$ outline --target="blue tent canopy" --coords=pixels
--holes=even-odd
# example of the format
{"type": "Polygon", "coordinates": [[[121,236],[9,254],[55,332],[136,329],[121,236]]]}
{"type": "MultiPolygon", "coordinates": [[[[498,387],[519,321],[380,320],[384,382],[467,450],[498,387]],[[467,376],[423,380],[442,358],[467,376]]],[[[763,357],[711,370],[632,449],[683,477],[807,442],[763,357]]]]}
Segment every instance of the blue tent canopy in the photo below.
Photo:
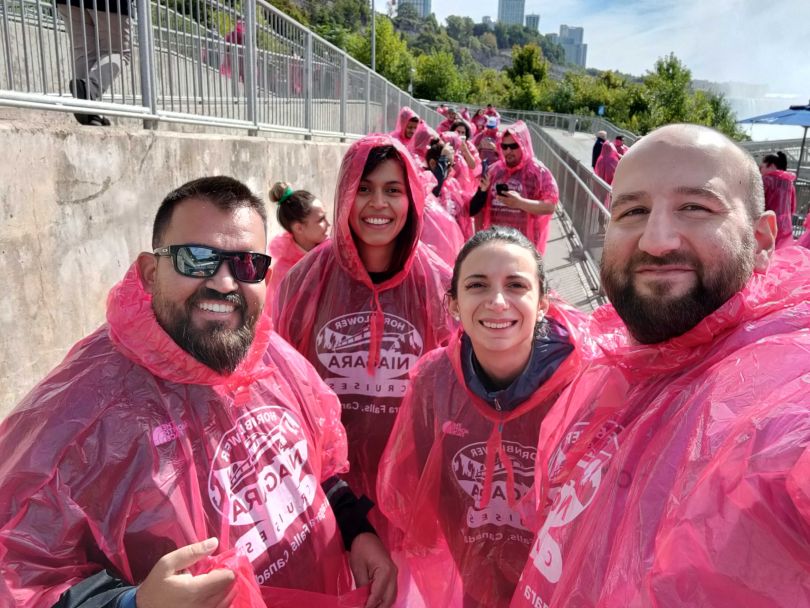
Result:
{"type": "Polygon", "coordinates": [[[738,121],[740,123],[756,123],[797,126],[810,128],[810,105],[796,105],[788,107],[790,109],[783,110],[749,118],[738,121]]]}
{"type": "Polygon", "coordinates": [[[805,105],[794,105],[785,110],[770,113],[741,120],[737,123],[751,123],[780,125],[799,126],[804,128],[804,132],[797,165],[796,174],[798,178],[804,153],[805,145],[807,137],[807,131],[810,126],[810,104],[805,105]]]}

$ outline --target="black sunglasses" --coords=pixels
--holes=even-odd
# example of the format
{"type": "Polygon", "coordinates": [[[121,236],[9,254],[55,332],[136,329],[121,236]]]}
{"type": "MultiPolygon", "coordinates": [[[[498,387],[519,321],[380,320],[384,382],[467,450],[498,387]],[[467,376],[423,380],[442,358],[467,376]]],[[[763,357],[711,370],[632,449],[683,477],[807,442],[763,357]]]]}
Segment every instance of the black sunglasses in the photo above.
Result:
{"type": "Polygon", "coordinates": [[[198,278],[210,278],[217,273],[223,261],[227,260],[232,274],[238,281],[248,283],[258,283],[264,279],[270,266],[271,257],[261,253],[225,251],[202,245],[185,244],[187,245],[173,245],[155,249],[152,253],[159,257],[171,257],[176,271],[183,276],[198,278]]]}
{"type": "Polygon", "coordinates": [[[506,143],[501,143],[500,147],[501,147],[502,150],[518,150],[520,146],[519,145],[518,143],[514,143],[510,144],[506,143]]]}

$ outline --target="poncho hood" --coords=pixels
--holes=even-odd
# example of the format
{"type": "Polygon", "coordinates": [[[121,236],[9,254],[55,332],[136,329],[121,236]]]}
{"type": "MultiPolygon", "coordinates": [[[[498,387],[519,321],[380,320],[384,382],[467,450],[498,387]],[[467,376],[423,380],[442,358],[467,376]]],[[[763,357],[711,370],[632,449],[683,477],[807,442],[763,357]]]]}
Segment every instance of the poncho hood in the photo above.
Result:
{"type": "Polygon", "coordinates": [[[528,127],[524,122],[519,120],[509,126],[499,133],[498,144],[499,157],[505,166],[508,173],[511,174],[521,170],[528,164],[534,162],[534,154],[531,139],[531,134],[528,127]],[[503,152],[500,147],[504,138],[507,134],[512,136],[519,145],[522,152],[522,156],[520,162],[513,167],[507,166],[503,152]]]}
{"type": "Polygon", "coordinates": [[[409,272],[422,228],[422,219],[425,203],[425,195],[419,170],[404,145],[393,137],[383,134],[374,134],[357,141],[350,147],[343,160],[339,174],[335,197],[333,250],[340,265],[350,276],[375,291],[388,289],[402,282],[409,272]],[[360,257],[349,223],[349,219],[360,183],[364,166],[371,150],[381,146],[393,146],[397,151],[404,167],[410,202],[413,206],[418,225],[414,235],[414,239],[408,246],[409,255],[405,264],[397,273],[379,285],[374,285],[360,257]]]}
{"type": "Polygon", "coordinates": [[[796,179],[796,175],[790,172],[781,170],[773,170],[767,172],[763,174],[763,177],[767,176],[772,177],[783,180],[793,183],[796,179]]]}
{"type": "Polygon", "coordinates": [[[399,112],[395,129],[391,133],[392,136],[398,139],[409,148],[414,137],[406,138],[405,131],[407,124],[411,119],[416,118],[422,122],[418,115],[414,110],[407,106],[403,106],[399,112]]]}

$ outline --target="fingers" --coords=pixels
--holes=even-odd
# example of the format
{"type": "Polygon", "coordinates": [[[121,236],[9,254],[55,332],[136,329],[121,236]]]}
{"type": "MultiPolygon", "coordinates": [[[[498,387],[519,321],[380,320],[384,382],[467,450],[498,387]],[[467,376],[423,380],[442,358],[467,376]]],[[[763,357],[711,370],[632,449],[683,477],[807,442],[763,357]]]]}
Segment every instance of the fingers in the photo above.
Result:
{"type": "Polygon", "coordinates": [[[155,565],[154,570],[166,575],[170,575],[183,570],[194,564],[204,557],[211,554],[219,544],[217,538],[210,538],[203,541],[182,547],[163,556],[155,565]]]}
{"type": "Polygon", "coordinates": [[[204,598],[216,598],[234,590],[235,574],[231,569],[217,569],[205,574],[192,577],[186,584],[186,589],[197,597],[204,598]]]}
{"type": "Polygon", "coordinates": [[[364,608],[390,608],[395,600],[397,591],[397,568],[391,563],[391,568],[379,567],[375,569],[372,577],[370,593],[369,597],[364,608]]]}
{"type": "Polygon", "coordinates": [[[383,598],[384,590],[383,582],[375,579],[376,580],[372,580],[370,592],[368,599],[365,605],[365,608],[377,608],[380,604],[383,598]]]}
{"type": "Polygon", "coordinates": [[[236,597],[238,590],[236,585],[234,584],[228,592],[226,596],[214,607],[216,608],[230,608],[236,597]]]}
{"type": "Polygon", "coordinates": [[[387,583],[381,604],[381,608],[390,608],[395,602],[397,594],[397,571],[396,568],[389,578],[387,583]]]}

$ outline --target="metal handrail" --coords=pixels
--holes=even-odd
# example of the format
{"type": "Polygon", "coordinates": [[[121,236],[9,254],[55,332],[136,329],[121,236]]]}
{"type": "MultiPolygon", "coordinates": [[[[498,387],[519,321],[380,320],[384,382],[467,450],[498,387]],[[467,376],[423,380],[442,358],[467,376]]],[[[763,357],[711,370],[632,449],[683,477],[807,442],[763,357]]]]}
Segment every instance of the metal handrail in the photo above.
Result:
{"type": "Polygon", "coordinates": [[[244,128],[251,134],[268,131],[320,137],[353,138],[369,132],[393,130],[400,107],[408,104],[433,127],[442,120],[440,115],[264,0],[193,0],[196,17],[178,12],[169,0],[134,2],[129,21],[132,30],[131,61],[122,63],[123,71],[99,100],[80,100],[69,96],[72,52],[70,34],[80,35],[84,23],[64,24],[58,15],[55,0],[2,0],[0,19],[0,69],[0,105],[78,113],[97,113],[142,119],[145,127],[154,127],[158,121],[244,128]]]}

